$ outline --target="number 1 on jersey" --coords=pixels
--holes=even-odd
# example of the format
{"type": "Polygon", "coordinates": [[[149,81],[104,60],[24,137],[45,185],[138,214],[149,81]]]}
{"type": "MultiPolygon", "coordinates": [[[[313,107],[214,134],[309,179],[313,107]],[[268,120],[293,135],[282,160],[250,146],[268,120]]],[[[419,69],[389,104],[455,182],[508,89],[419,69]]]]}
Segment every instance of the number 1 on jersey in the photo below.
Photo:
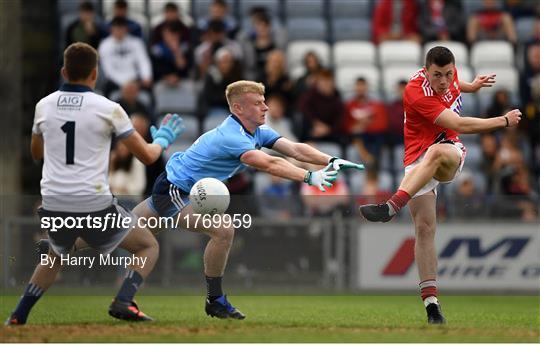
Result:
{"type": "Polygon", "coordinates": [[[67,121],[61,128],[64,133],[66,133],[66,164],[71,165],[69,164],[74,164],[74,156],[75,134],[75,121],[67,121]]]}

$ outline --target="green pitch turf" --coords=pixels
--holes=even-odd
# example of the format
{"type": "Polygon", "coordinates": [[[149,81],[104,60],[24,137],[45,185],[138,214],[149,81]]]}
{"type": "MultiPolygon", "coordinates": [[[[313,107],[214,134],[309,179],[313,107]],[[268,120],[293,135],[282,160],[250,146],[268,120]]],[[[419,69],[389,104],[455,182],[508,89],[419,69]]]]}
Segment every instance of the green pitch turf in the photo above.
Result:
{"type": "MultiPolygon", "coordinates": [[[[442,298],[444,311],[449,323],[444,326],[427,326],[425,312],[417,296],[230,296],[231,302],[248,315],[244,321],[212,319],[206,316],[203,309],[203,296],[139,296],[138,301],[142,309],[158,321],[151,323],[128,323],[112,319],[106,314],[111,298],[102,296],[51,296],[46,296],[36,305],[27,325],[20,327],[0,327],[0,342],[514,342],[540,342],[540,297],[528,296],[509,297],[505,296],[446,296],[442,298]]],[[[17,296],[1,296],[1,317],[5,319],[18,300],[17,296]]]]}

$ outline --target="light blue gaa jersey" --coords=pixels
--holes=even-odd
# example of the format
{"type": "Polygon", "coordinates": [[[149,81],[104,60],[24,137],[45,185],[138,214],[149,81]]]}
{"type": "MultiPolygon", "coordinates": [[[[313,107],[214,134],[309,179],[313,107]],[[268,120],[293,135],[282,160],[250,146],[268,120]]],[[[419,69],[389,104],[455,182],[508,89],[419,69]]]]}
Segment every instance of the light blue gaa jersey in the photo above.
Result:
{"type": "Polygon", "coordinates": [[[222,181],[231,177],[247,167],[240,160],[241,155],[245,152],[263,147],[271,148],[280,137],[276,131],[265,125],[259,126],[252,135],[244,126],[236,116],[231,113],[218,127],[205,133],[200,137],[184,152],[177,152],[172,155],[166,165],[167,179],[182,190],[188,193],[195,182],[206,177],[211,177],[222,181]]]}

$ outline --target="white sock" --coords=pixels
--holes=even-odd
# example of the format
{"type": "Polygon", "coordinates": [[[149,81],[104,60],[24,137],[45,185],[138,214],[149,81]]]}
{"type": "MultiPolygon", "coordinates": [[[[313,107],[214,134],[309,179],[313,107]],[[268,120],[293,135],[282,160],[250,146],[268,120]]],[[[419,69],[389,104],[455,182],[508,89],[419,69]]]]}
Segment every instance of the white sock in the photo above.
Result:
{"type": "Polygon", "coordinates": [[[389,206],[389,215],[392,216],[396,214],[397,213],[394,209],[391,203],[389,202],[385,203],[389,206]]]}
{"type": "Polygon", "coordinates": [[[424,304],[426,307],[430,304],[435,303],[435,304],[439,304],[437,297],[433,296],[431,296],[427,297],[424,301],[424,304]]]}

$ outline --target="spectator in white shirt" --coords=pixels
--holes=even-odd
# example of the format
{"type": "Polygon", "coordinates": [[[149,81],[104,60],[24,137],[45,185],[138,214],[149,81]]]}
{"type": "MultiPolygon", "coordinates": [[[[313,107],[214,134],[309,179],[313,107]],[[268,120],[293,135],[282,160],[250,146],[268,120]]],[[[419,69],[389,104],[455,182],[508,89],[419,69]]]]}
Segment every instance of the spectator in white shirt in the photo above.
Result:
{"type": "Polygon", "coordinates": [[[111,21],[111,35],[101,42],[99,49],[101,64],[107,83],[105,89],[106,96],[109,96],[111,92],[118,89],[128,82],[134,80],[140,81],[143,87],[150,88],[152,83],[152,69],[150,60],[143,41],[140,38],[129,35],[126,18],[116,17],[111,21]]]}

